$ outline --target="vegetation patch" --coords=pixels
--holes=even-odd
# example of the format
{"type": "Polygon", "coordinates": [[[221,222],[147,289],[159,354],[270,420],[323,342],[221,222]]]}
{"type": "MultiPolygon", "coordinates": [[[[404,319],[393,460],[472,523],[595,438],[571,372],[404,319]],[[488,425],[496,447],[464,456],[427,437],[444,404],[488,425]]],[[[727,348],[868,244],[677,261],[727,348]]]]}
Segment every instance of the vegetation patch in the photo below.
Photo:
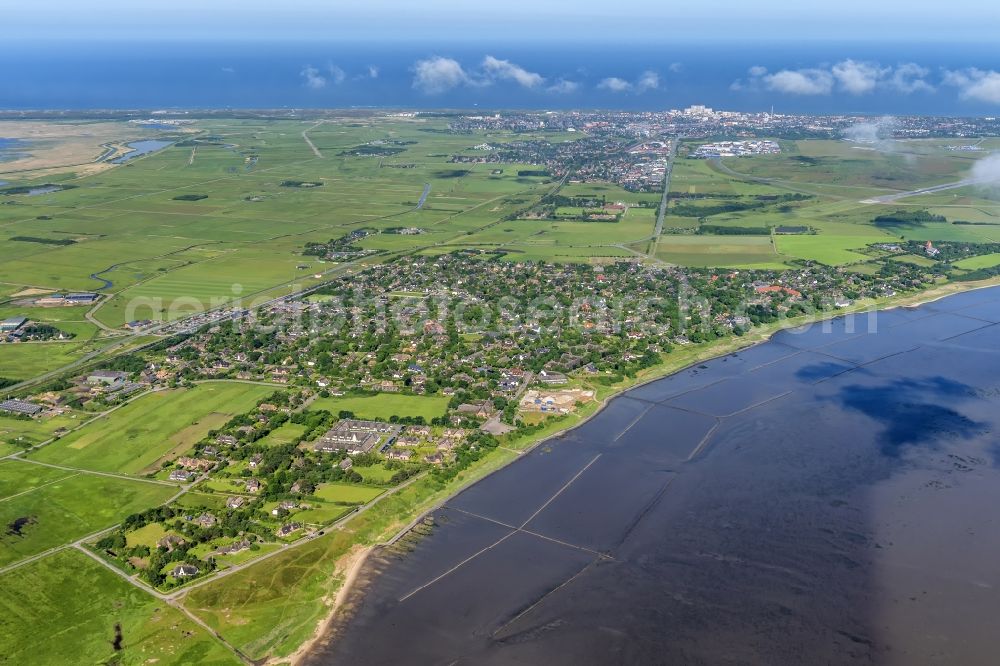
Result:
{"type": "Polygon", "coordinates": [[[875,226],[881,228],[897,228],[920,227],[930,223],[947,223],[945,216],[933,214],[926,210],[901,210],[877,216],[871,221],[875,226]]]}
{"type": "Polygon", "coordinates": [[[67,246],[75,244],[77,241],[70,239],[58,239],[44,238],[29,236],[15,236],[10,238],[11,241],[26,242],[58,246],[67,246]]]}
{"type": "Polygon", "coordinates": [[[311,181],[289,180],[283,180],[280,184],[281,187],[294,188],[312,188],[319,187],[324,184],[320,181],[311,181]]]}

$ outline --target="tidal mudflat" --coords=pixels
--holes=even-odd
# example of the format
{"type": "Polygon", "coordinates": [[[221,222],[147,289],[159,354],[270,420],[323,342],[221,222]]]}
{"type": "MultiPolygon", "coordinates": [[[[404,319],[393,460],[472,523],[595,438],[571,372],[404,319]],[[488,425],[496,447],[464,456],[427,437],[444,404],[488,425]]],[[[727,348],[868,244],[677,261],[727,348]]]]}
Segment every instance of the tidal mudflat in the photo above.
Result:
{"type": "Polygon", "coordinates": [[[508,467],[467,489],[433,513],[435,527],[408,552],[384,550],[370,558],[342,616],[307,661],[312,664],[903,664],[992,664],[999,650],[1000,584],[1000,445],[1000,287],[959,294],[924,306],[857,316],[779,333],[768,343],[720,358],[625,393],[581,427],[546,442],[508,467]]]}

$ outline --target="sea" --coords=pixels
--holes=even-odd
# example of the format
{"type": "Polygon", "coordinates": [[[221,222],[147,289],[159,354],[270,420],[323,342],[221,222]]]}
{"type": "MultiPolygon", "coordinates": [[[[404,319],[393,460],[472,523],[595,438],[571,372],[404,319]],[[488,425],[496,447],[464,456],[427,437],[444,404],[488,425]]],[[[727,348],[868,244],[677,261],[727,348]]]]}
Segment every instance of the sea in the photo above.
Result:
{"type": "Polygon", "coordinates": [[[602,43],[437,42],[347,43],[340,41],[255,42],[137,41],[126,36],[114,44],[86,42],[51,43],[42,48],[8,40],[0,45],[0,96],[0,109],[340,108],[353,107],[424,109],[432,108],[585,109],[659,110],[701,104],[719,109],[795,113],[850,113],[946,115],[984,115],[998,112],[1000,105],[969,98],[944,82],[945,71],[1000,70],[1000,49],[985,44],[832,42],[745,42],[685,43],[683,35],[667,35],[656,41],[631,42],[612,35],[602,43]],[[794,94],[772,91],[748,73],[751,67],[763,67],[770,71],[830,68],[846,59],[892,67],[911,62],[926,69],[926,79],[933,88],[902,95],[885,85],[857,96],[836,90],[828,94],[794,94]],[[453,86],[430,94],[414,82],[418,62],[437,57],[453,59],[463,68],[453,86]],[[488,55],[544,77],[544,82],[528,88],[498,74],[488,78],[482,64],[488,55]],[[655,72],[657,86],[651,86],[645,72],[655,72]],[[565,81],[562,93],[549,88],[565,81]],[[614,86],[600,84],[607,79],[618,79],[614,86]],[[24,58],[24,48],[32,48],[31,58],[24,58]]]}
{"type": "Polygon", "coordinates": [[[855,315],[778,333],[769,342],[715,359],[626,392],[578,428],[551,439],[433,510],[429,526],[368,557],[336,621],[324,633],[306,663],[312,666],[402,664],[602,666],[609,664],[995,664],[998,651],[1000,525],[992,509],[1000,500],[998,345],[1000,341],[1000,286],[955,295],[917,307],[855,315]]]}

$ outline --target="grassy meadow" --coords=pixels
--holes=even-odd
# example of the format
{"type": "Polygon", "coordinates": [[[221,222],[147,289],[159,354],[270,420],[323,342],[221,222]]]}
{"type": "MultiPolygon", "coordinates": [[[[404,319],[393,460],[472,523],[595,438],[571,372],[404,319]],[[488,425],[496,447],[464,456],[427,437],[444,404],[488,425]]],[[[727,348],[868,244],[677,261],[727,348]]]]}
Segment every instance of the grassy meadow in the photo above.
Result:
{"type": "Polygon", "coordinates": [[[112,412],[93,421],[55,442],[32,453],[31,458],[40,461],[92,470],[132,474],[147,473],[158,469],[157,463],[167,455],[183,453],[212,429],[221,427],[234,415],[247,411],[261,399],[274,391],[271,387],[233,382],[206,382],[189,389],[178,389],[154,392],[143,396],[112,412]]]}
{"type": "Polygon", "coordinates": [[[162,666],[201,664],[208,666],[237,666],[241,660],[181,612],[128,583],[80,551],[66,550],[0,575],[0,653],[6,663],[59,664],[158,664],[162,666]],[[117,652],[113,647],[116,625],[120,625],[123,646],[117,652]]]}

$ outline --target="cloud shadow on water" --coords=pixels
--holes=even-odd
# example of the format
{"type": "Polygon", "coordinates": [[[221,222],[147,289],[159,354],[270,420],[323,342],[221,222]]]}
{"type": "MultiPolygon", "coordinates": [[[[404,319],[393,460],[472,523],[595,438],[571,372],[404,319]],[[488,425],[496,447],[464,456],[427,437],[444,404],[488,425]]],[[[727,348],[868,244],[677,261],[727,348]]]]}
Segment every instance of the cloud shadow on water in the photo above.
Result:
{"type": "Polygon", "coordinates": [[[960,438],[971,439],[989,431],[989,424],[974,420],[947,406],[943,402],[974,398],[975,392],[971,386],[942,377],[932,377],[923,379],[898,379],[879,386],[850,385],[843,387],[835,397],[844,407],[858,411],[884,425],[884,431],[878,436],[881,452],[887,457],[898,458],[907,446],[920,446],[936,450],[944,439],[960,438]]]}

